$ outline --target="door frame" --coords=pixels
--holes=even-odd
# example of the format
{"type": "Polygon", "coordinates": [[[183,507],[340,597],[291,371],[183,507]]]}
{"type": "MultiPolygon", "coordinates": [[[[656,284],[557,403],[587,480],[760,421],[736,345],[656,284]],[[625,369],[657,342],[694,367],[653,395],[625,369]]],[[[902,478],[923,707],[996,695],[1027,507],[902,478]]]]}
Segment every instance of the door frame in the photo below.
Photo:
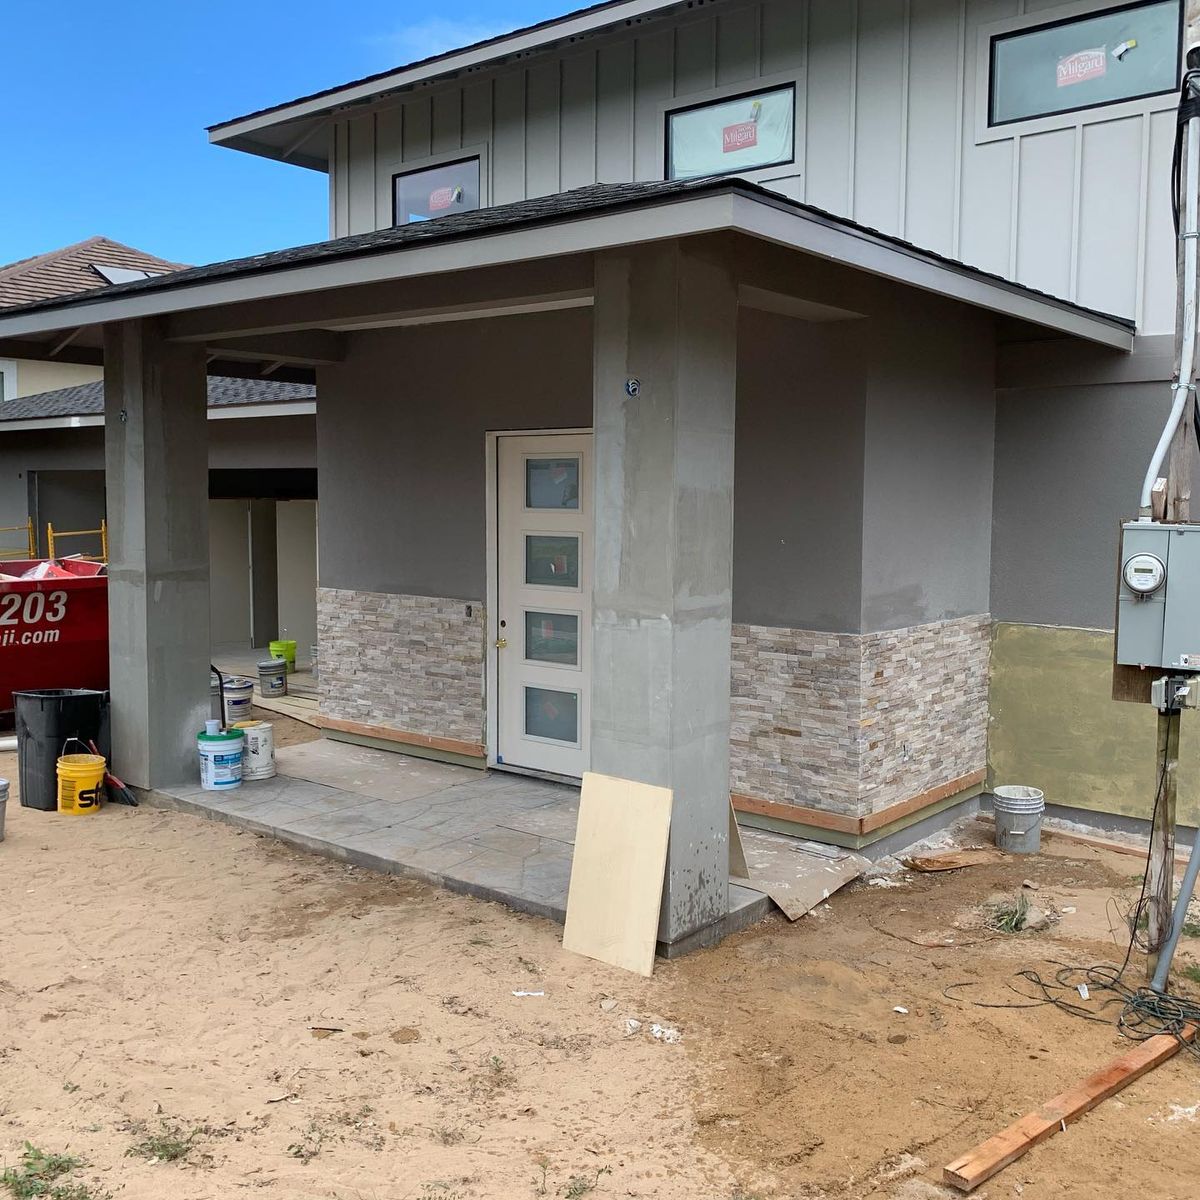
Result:
{"type": "Polygon", "coordinates": [[[495,645],[499,633],[498,624],[498,547],[499,543],[498,458],[499,440],[504,437],[520,437],[593,435],[594,429],[590,427],[527,428],[487,431],[485,435],[485,465],[486,565],[484,693],[486,762],[489,769],[555,780],[568,779],[553,773],[497,762],[499,713],[498,676],[499,655],[495,645]]]}

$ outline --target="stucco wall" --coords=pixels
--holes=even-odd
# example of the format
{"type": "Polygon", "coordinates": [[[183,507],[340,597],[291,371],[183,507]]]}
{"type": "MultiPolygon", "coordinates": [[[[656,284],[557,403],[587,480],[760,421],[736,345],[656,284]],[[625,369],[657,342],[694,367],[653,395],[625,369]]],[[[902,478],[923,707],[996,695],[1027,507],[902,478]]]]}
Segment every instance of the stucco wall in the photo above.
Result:
{"type": "Polygon", "coordinates": [[[870,632],[902,628],[989,612],[994,396],[994,331],[989,317],[933,298],[919,303],[911,298],[871,322],[863,506],[862,630],[870,632]]]}
{"type": "Polygon", "coordinates": [[[321,486],[320,557],[322,588],[478,600],[486,595],[485,526],[485,435],[488,430],[590,427],[592,420],[591,319],[587,309],[356,334],[345,362],[319,372],[319,475],[321,486]]]}
{"type": "Polygon", "coordinates": [[[21,359],[16,361],[17,384],[13,397],[31,396],[102,379],[103,371],[98,367],[68,363],[21,359]]]}

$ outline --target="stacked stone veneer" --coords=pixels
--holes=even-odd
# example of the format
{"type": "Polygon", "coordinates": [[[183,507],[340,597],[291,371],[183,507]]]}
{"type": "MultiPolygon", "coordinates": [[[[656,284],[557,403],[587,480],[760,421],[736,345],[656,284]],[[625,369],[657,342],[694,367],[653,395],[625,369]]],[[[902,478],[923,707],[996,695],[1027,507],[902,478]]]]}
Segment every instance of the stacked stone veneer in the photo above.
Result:
{"type": "Polygon", "coordinates": [[[484,608],[479,602],[327,588],[318,589],[319,678],[321,714],[327,718],[477,744],[484,743],[484,608]]]}
{"type": "Polygon", "coordinates": [[[859,636],[735,624],[733,632],[731,783],[735,793],[858,817],[866,816],[984,769],[986,757],[990,619],[978,616],[859,636]]]}

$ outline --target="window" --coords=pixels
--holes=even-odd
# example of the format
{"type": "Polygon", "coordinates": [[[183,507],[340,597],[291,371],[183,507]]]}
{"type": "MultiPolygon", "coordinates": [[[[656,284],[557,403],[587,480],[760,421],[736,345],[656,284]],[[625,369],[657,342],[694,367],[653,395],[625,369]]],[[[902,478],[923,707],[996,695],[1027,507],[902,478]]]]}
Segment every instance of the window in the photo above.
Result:
{"type": "Polygon", "coordinates": [[[401,225],[425,221],[457,213],[474,211],[480,208],[480,159],[471,158],[394,175],[394,224],[401,225]]]}
{"type": "Polygon", "coordinates": [[[1026,28],[992,37],[990,47],[989,125],[994,126],[1170,92],[1178,87],[1181,52],[1181,23],[1180,0],[1145,0],[1096,14],[1026,28]]]}
{"type": "Polygon", "coordinates": [[[667,177],[671,179],[688,179],[703,176],[738,173],[794,161],[795,140],[795,86],[790,85],[772,90],[749,93],[668,113],[666,137],[667,177]]]}
{"type": "Polygon", "coordinates": [[[0,402],[15,398],[17,391],[17,367],[15,362],[11,360],[0,360],[0,402]]]}

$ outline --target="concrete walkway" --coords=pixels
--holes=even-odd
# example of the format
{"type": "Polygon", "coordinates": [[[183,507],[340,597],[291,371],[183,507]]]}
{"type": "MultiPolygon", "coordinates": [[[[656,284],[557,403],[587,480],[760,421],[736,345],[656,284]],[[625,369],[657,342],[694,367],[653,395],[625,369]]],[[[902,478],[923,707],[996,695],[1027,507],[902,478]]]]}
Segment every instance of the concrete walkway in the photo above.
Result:
{"type": "MultiPolygon", "coordinates": [[[[279,776],[271,781],[246,783],[233,793],[206,793],[196,785],[156,793],[162,806],[206,816],[278,838],[307,849],[385,873],[408,876],[560,922],[564,921],[578,806],[578,789],[513,775],[483,772],[323,739],[278,751],[279,776]]],[[[727,933],[754,923],[767,913],[770,901],[760,892],[731,883],[727,933]]]]}

